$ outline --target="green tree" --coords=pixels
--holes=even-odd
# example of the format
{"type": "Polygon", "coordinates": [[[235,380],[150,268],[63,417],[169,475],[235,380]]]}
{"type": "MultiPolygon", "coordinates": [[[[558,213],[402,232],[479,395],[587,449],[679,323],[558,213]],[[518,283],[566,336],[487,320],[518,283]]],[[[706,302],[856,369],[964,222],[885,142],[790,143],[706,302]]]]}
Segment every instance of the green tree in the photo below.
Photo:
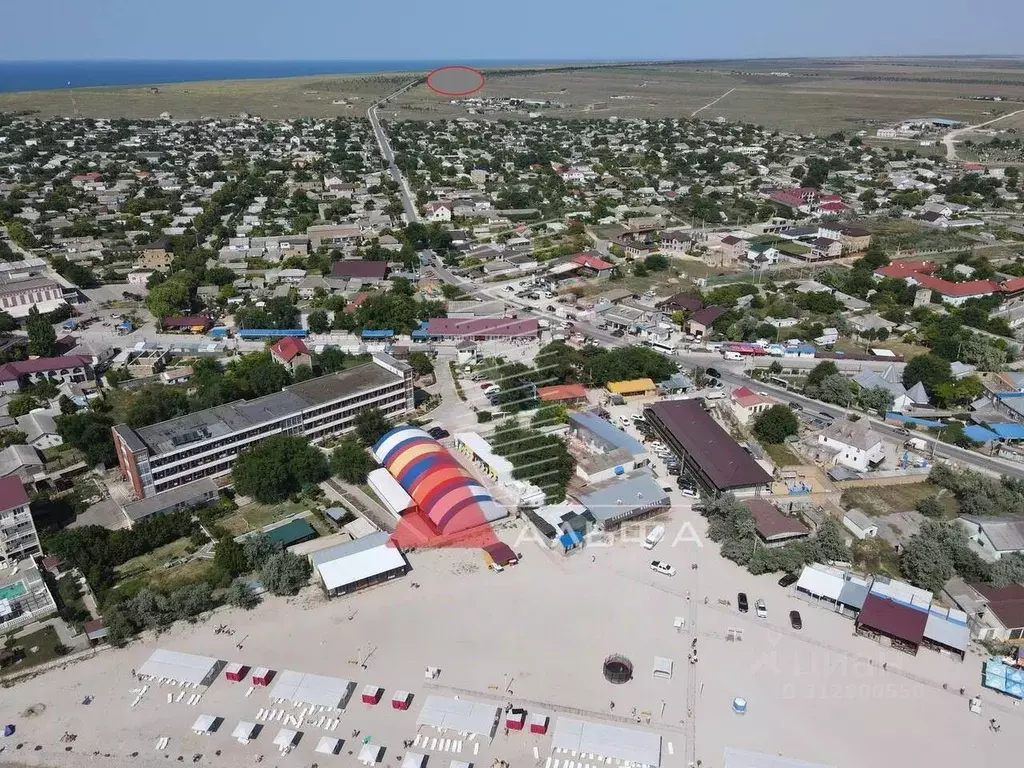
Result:
{"type": "Polygon", "coordinates": [[[375,463],[364,446],[350,436],[343,439],[333,451],[330,460],[330,465],[332,473],[346,482],[352,484],[360,484],[365,482],[368,473],[375,467],[375,463]]]}
{"type": "Polygon", "coordinates": [[[327,314],[324,310],[314,310],[308,315],[307,320],[308,330],[314,334],[322,334],[327,333],[330,329],[330,323],[327,314]]]}
{"type": "Polygon", "coordinates": [[[408,361],[414,372],[417,377],[430,375],[434,373],[434,365],[430,358],[426,353],[420,352],[413,352],[409,354],[408,361]]]}
{"type": "Polygon", "coordinates": [[[39,402],[34,396],[27,394],[23,394],[15,397],[11,400],[8,406],[8,415],[15,418],[26,415],[34,409],[40,406],[39,402]]]}
{"type": "Polygon", "coordinates": [[[260,570],[273,554],[282,551],[282,547],[280,543],[272,541],[266,534],[261,532],[247,537],[243,540],[243,549],[246,560],[248,571],[260,570]]]}
{"type": "Polygon", "coordinates": [[[0,431],[0,450],[4,449],[12,445],[18,445],[27,443],[27,436],[25,432],[14,429],[4,429],[0,431]]]}
{"type": "Polygon", "coordinates": [[[225,595],[225,600],[229,605],[246,610],[252,610],[260,604],[261,599],[253,590],[246,581],[235,578],[231,583],[225,595]]]}
{"type": "Polygon", "coordinates": [[[919,382],[923,385],[926,392],[932,397],[936,396],[939,386],[952,380],[951,366],[949,361],[931,353],[927,353],[912,358],[905,367],[902,378],[903,384],[908,390],[919,382]]]}
{"type": "Polygon", "coordinates": [[[859,401],[861,406],[866,410],[875,412],[882,416],[894,405],[894,396],[890,391],[882,387],[873,387],[860,390],[859,401]]]}
{"type": "Polygon", "coordinates": [[[376,407],[359,412],[355,420],[355,432],[361,442],[368,447],[372,446],[386,433],[391,429],[391,425],[385,416],[376,407]]]}
{"type": "Polygon", "coordinates": [[[232,536],[225,536],[218,541],[214,549],[214,562],[218,570],[232,578],[246,572],[248,568],[245,553],[242,546],[232,536]]]}
{"type": "Polygon", "coordinates": [[[296,594],[308,583],[311,572],[311,566],[307,558],[298,556],[286,551],[273,554],[265,563],[260,572],[261,581],[268,591],[275,595],[284,595],[291,596],[296,594]]]}
{"type": "Polygon", "coordinates": [[[18,327],[17,321],[8,313],[4,311],[0,311],[0,333],[8,333],[14,330],[18,327]]]}
{"type": "Polygon", "coordinates": [[[191,297],[191,290],[187,283],[179,279],[170,279],[153,288],[149,293],[146,299],[146,306],[160,324],[164,318],[174,316],[190,307],[191,297]]]}
{"type": "Polygon", "coordinates": [[[806,387],[811,387],[819,385],[826,378],[831,375],[839,374],[838,366],[834,362],[826,360],[816,365],[808,375],[805,384],[806,387]]]}
{"type": "Polygon", "coordinates": [[[324,375],[336,372],[344,369],[347,357],[343,352],[334,347],[326,347],[324,351],[316,355],[315,362],[315,366],[320,375],[324,375]]]}
{"type": "Polygon", "coordinates": [[[33,356],[48,357],[53,354],[57,340],[55,331],[47,315],[41,315],[36,307],[32,306],[29,311],[26,321],[26,327],[28,335],[28,353],[33,356]]]}
{"type": "Polygon", "coordinates": [[[779,404],[771,407],[757,416],[754,425],[754,433],[761,442],[767,444],[779,444],[784,442],[787,437],[798,434],[799,423],[791,408],[785,405],[779,404]]]}
{"type": "Polygon", "coordinates": [[[944,507],[936,495],[930,495],[918,501],[915,506],[916,510],[926,517],[941,518],[944,512],[944,507]]]}
{"type": "Polygon", "coordinates": [[[330,475],[327,460],[319,449],[311,445],[303,438],[295,436],[278,435],[269,438],[243,452],[236,461],[232,471],[236,491],[240,494],[250,496],[263,503],[278,502],[299,491],[306,485],[318,483],[330,475]]]}

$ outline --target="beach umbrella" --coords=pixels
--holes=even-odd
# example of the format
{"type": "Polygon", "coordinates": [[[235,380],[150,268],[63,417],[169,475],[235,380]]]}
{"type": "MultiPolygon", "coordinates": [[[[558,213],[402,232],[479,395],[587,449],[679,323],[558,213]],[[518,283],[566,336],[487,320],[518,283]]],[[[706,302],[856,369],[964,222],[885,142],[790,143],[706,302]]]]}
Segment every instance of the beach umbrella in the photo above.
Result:
{"type": "Polygon", "coordinates": [[[7,724],[4,728],[4,737],[8,737],[12,736],[15,732],[15,726],[12,724],[7,724]]]}
{"type": "Polygon", "coordinates": [[[747,708],[747,704],[746,699],[740,697],[736,697],[733,702],[732,709],[737,714],[745,714],[747,708]]]}

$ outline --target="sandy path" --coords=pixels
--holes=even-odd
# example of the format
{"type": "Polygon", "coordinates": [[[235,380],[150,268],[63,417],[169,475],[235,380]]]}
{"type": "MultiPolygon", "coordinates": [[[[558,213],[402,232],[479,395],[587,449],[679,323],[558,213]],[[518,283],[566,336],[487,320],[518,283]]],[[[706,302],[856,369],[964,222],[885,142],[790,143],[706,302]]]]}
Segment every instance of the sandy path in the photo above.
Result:
{"type": "MultiPolygon", "coordinates": [[[[334,736],[348,736],[354,728],[387,747],[384,765],[399,766],[403,739],[416,737],[415,720],[426,693],[457,689],[464,698],[501,700],[503,688],[552,715],[578,708],[590,719],[630,717],[631,710],[651,713],[642,726],[662,735],[664,768],[684,768],[688,752],[710,766],[719,764],[725,746],[755,749],[841,766],[914,764],[967,764],[981,752],[991,761],[1012,759],[1024,745],[1011,701],[986,691],[984,716],[970,716],[957,688],[978,692],[980,656],[971,654],[963,665],[926,650],[914,659],[854,636],[851,621],[800,601],[775,585],[773,577],[752,577],[719,558],[713,546],[670,545],[679,523],[694,520],[691,511],[676,511],[663,543],[651,554],[634,541],[562,558],[520,541],[523,563],[498,575],[485,570],[476,551],[412,552],[413,572],[406,578],[345,599],[326,601],[314,589],[297,599],[271,599],[254,612],[222,611],[203,624],[178,624],[170,631],[1,691],[0,720],[19,726],[0,757],[31,765],[90,766],[166,765],[202,752],[201,765],[248,766],[262,753],[267,765],[358,764],[346,745],[340,757],[327,758],[312,751],[324,729],[308,728],[294,753],[280,758],[271,743],[277,723],[245,747],[229,738],[235,724],[269,705],[265,690],[246,698],[247,685],[216,681],[197,707],[166,703],[166,692],[155,687],[134,709],[131,674],[158,647],[217,656],[227,661],[340,676],[386,688],[382,707],[351,704],[334,736]],[[610,686],[600,673],[602,659],[612,652],[625,653],[635,663],[635,679],[624,686],[610,686]],[[768,602],[769,618],[763,622],[716,603],[741,589],[768,602]],[[693,635],[673,629],[674,616],[696,616],[700,662],[694,667],[686,662],[693,635]],[[225,718],[219,734],[196,736],[189,728],[199,713],[225,718]],[[673,680],[653,679],[650,669],[654,655],[674,659],[673,680]],[[655,574],[646,566],[653,554],[680,569],[674,579],[655,574]],[[397,688],[416,696],[409,712],[394,711],[387,704],[397,688]],[[804,615],[803,632],[790,630],[786,614],[796,606],[804,615]],[[423,673],[428,664],[443,668],[435,690],[429,689],[423,673]],[[750,711],[741,718],[730,712],[734,696],[747,697],[750,711]],[[47,705],[44,714],[26,719],[19,713],[36,702],[47,705]],[[65,730],[79,735],[69,754],[59,740],[65,730]],[[998,736],[986,730],[989,716],[1008,724],[998,736]],[[745,630],[742,643],[724,640],[730,626],[745,630]],[[214,635],[218,623],[231,625],[234,636],[214,635]],[[171,738],[165,752],[153,751],[158,736],[171,738]],[[86,693],[96,697],[91,707],[79,704],[86,693]],[[348,661],[368,657],[366,670],[348,661]]],[[[509,760],[514,767],[545,765],[550,738],[499,731],[494,741],[472,756],[434,752],[429,765],[441,768],[456,757],[487,767],[494,758],[509,760]]],[[[514,542],[515,531],[506,527],[501,537],[514,542]]]]}

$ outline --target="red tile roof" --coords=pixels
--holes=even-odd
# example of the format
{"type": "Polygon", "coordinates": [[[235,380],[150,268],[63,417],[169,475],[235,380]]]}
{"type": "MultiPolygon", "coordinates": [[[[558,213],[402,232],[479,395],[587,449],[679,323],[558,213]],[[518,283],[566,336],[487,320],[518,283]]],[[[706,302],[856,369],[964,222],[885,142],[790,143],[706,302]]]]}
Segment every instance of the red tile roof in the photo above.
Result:
{"type": "Polygon", "coordinates": [[[895,261],[887,265],[879,268],[875,270],[874,274],[883,277],[888,277],[901,279],[918,273],[923,274],[929,274],[935,270],[936,266],[930,262],[926,261],[895,261]]]}
{"type": "Polygon", "coordinates": [[[1018,290],[1024,288],[1024,282],[1017,288],[1007,288],[989,280],[978,280],[962,282],[952,282],[931,274],[936,269],[935,265],[925,261],[898,262],[876,269],[875,274],[884,277],[912,280],[922,287],[932,290],[942,295],[958,298],[983,295],[1008,290],[1018,290]]]}
{"type": "Polygon", "coordinates": [[[310,352],[302,340],[294,337],[285,337],[278,340],[271,348],[273,356],[286,363],[290,363],[296,356],[301,354],[309,356],[310,352]]]}
{"type": "Polygon", "coordinates": [[[547,402],[554,402],[570,400],[586,399],[586,392],[583,384],[568,384],[566,385],[556,385],[538,388],[537,393],[539,400],[547,402]]]}
{"type": "Polygon", "coordinates": [[[0,478],[0,511],[5,511],[29,504],[29,500],[20,479],[14,475],[10,477],[0,478]]]}
{"type": "Polygon", "coordinates": [[[869,594],[857,619],[857,625],[866,627],[917,646],[921,644],[925,627],[927,622],[928,613],[885,599],[873,594],[869,594]]]}
{"type": "Polygon", "coordinates": [[[56,371],[69,368],[90,366],[92,362],[92,357],[78,355],[47,358],[38,358],[30,360],[11,362],[0,366],[0,382],[16,381],[29,374],[56,371]]]}
{"type": "Polygon", "coordinates": [[[739,405],[744,408],[749,408],[761,404],[775,402],[770,399],[756,393],[750,390],[746,387],[740,387],[732,392],[732,399],[739,405]]]}
{"type": "Polygon", "coordinates": [[[343,311],[350,314],[355,312],[362,303],[366,301],[370,294],[367,292],[359,292],[350,302],[346,304],[343,311]]]}
{"type": "Polygon", "coordinates": [[[596,256],[589,254],[578,254],[572,260],[573,263],[599,271],[610,270],[614,265],[596,256]]]}

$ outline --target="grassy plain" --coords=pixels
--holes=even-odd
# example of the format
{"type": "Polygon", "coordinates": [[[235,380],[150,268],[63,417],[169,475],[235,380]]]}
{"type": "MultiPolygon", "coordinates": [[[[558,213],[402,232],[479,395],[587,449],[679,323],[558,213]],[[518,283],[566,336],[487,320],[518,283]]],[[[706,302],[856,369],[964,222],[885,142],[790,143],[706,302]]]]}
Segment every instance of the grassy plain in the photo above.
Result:
{"type": "MultiPolygon", "coordinates": [[[[912,117],[941,116],[976,124],[1024,107],[1024,63],[1019,59],[889,59],[720,61],[489,71],[481,97],[513,97],[550,101],[559,106],[542,110],[545,115],[569,118],[646,117],[688,117],[699,110],[700,118],[749,121],[784,130],[819,133],[857,129],[912,117]],[[1002,95],[1002,102],[973,100],[982,95],[1002,95]]],[[[421,75],[392,73],[377,75],[331,75],[271,80],[214,81],[144,87],[75,89],[77,109],[83,116],[156,118],[165,111],[178,118],[236,115],[247,112],[269,118],[363,116],[368,105],[421,75]]],[[[416,119],[469,116],[467,108],[432,92],[421,84],[403,93],[382,112],[387,118],[416,119]]],[[[35,110],[44,116],[74,113],[68,91],[55,91],[0,94],[0,111],[35,110]]],[[[1024,114],[1007,120],[1006,128],[1024,126],[1024,114]]],[[[484,119],[524,116],[498,112],[484,119]]]]}
{"type": "Polygon", "coordinates": [[[868,516],[882,516],[914,509],[916,502],[936,494],[945,509],[946,516],[950,518],[955,517],[958,508],[955,498],[945,490],[927,481],[922,483],[846,488],[842,494],[842,505],[847,508],[858,508],[868,516]]]}

